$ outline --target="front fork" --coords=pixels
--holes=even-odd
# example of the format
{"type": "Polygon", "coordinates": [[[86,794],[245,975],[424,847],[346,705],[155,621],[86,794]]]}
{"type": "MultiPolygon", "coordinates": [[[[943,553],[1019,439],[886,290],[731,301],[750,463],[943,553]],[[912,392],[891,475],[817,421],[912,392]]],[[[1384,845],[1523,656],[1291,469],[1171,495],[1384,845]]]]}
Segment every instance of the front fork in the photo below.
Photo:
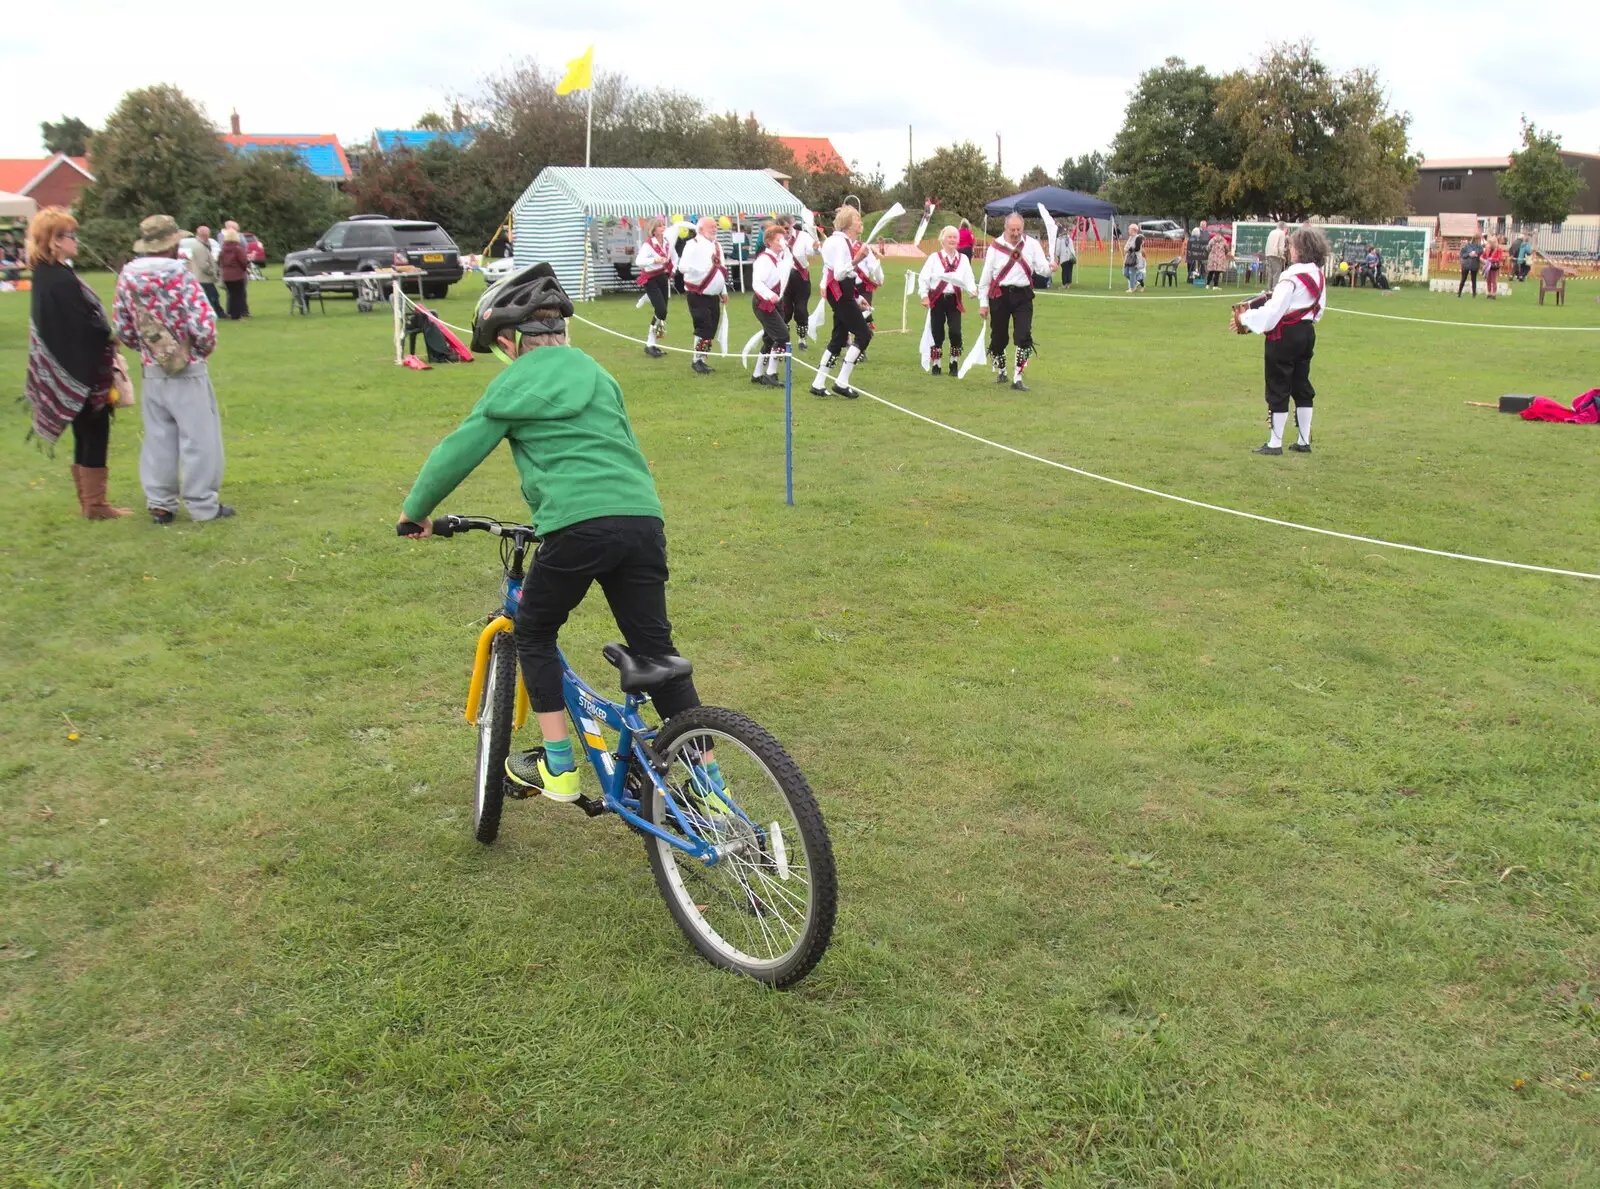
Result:
{"type": "MultiPolygon", "coordinates": [[[[514,626],[511,619],[502,615],[490,622],[481,633],[477,644],[465,710],[466,722],[476,725],[495,635],[512,632],[514,626]]],[[[519,666],[517,670],[517,686],[513,724],[513,729],[520,729],[526,720],[530,704],[525,684],[522,679],[519,666]]]]}

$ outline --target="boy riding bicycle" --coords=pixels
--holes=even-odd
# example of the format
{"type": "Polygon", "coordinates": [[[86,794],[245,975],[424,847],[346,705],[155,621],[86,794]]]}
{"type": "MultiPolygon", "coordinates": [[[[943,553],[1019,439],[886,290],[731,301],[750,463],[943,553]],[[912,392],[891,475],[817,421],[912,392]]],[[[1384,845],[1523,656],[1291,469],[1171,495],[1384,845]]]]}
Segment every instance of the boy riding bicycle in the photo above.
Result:
{"type": "MultiPolygon", "coordinates": [[[[597,580],[630,650],[647,657],[676,656],[664,599],[668,571],[662,509],[651,474],[632,431],[618,382],[588,355],[567,343],[566,322],[574,308],[548,264],[537,264],[515,274],[480,298],[473,324],[472,350],[483,352],[498,347],[514,360],[489,386],[467,418],[431,452],[403,505],[400,523],[421,526],[415,537],[431,536],[431,512],[506,439],[541,542],[523,585],[514,634],[522,674],[545,746],[509,757],[505,769],[510,780],[560,802],[579,798],[579,778],[566,720],[557,632],[597,580]]],[[[671,678],[651,692],[663,720],[701,703],[688,674],[671,678]]],[[[708,753],[704,771],[717,789],[721,773],[708,753]]]]}

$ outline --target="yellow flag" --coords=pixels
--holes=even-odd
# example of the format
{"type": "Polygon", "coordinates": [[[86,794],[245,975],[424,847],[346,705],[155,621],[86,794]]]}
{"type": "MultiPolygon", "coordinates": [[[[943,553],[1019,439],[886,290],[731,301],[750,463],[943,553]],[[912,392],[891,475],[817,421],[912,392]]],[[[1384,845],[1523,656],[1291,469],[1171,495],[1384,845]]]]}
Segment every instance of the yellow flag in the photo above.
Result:
{"type": "Polygon", "coordinates": [[[584,54],[567,64],[567,73],[554,90],[557,95],[565,95],[574,91],[588,89],[592,87],[592,61],[594,48],[592,44],[584,54]]]}

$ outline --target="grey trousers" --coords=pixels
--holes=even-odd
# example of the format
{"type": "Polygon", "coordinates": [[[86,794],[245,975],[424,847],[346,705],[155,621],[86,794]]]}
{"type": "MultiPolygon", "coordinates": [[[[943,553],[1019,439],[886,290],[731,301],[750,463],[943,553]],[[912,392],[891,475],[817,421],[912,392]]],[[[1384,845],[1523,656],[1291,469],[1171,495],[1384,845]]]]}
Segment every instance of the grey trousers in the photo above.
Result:
{"type": "Polygon", "coordinates": [[[1270,290],[1274,288],[1286,266],[1285,258],[1278,256],[1264,256],[1266,289],[1270,290]]]}
{"type": "Polygon", "coordinates": [[[204,521],[217,517],[224,464],[220,419],[215,394],[204,360],[195,360],[180,374],[168,377],[158,365],[144,365],[141,404],[144,432],[140,460],[140,478],[150,509],[175,512],[180,498],[193,521],[204,521]]]}

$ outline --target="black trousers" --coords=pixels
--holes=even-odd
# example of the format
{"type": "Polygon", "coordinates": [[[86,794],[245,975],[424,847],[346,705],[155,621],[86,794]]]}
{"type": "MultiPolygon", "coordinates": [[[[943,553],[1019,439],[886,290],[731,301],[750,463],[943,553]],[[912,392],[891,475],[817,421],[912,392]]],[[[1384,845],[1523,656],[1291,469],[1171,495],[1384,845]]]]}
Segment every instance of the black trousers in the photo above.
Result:
{"type": "Polygon", "coordinates": [[[794,270],[791,274],[785,290],[781,307],[781,314],[785,322],[795,324],[800,338],[805,338],[808,332],[808,324],[813,285],[808,277],[794,270]]]}
{"type": "Polygon", "coordinates": [[[1062,283],[1064,287],[1071,286],[1076,260],[1075,258],[1066,260],[1061,263],[1062,277],[1062,283]]]}
{"type": "Polygon", "coordinates": [[[721,295],[709,296],[689,292],[687,298],[695,337],[699,340],[710,340],[715,338],[719,328],[721,312],[721,295]]]}
{"type": "Polygon", "coordinates": [[[1206,285],[1220,287],[1221,275],[1221,270],[1208,269],[1206,275],[1206,285]]]}
{"type": "Polygon", "coordinates": [[[1478,266],[1463,268],[1458,286],[1458,297],[1470,280],[1473,296],[1477,294],[1478,266]]]}
{"type": "Polygon", "coordinates": [[[112,417],[112,410],[109,404],[94,405],[87,402],[71,422],[74,441],[74,464],[82,467],[93,468],[104,468],[107,464],[110,428],[112,417]]]}
{"type": "Polygon", "coordinates": [[[931,332],[935,348],[943,347],[947,329],[953,357],[961,351],[963,346],[962,315],[957,295],[947,293],[932,304],[930,310],[931,332]]]}
{"type": "Polygon", "coordinates": [[[826,350],[836,357],[842,355],[851,339],[860,352],[865,352],[873,336],[873,331],[858,303],[854,277],[846,277],[838,282],[840,297],[836,300],[830,292],[827,299],[833,315],[833,331],[826,350]]]}
{"type": "Polygon", "coordinates": [[[654,316],[659,321],[664,322],[668,317],[670,289],[670,279],[667,273],[663,273],[646,281],[643,288],[650,301],[654,316]]]}
{"type": "Polygon", "coordinates": [[[1312,407],[1315,393],[1309,378],[1309,369],[1315,349],[1315,326],[1309,321],[1303,321],[1282,329],[1278,337],[1267,337],[1264,350],[1266,402],[1271,413],[1287,413],[1291,396],[1297,407],[1312,407]]]}
{"type": "Polygon", "coordinates": [[[224,305],[215,283],[202,283],[202,288],[216,315],[222,316],[224,312],[224,305]]]}
{"type": "Polygon", "coordinates": [[[1031,330],[1034,300],[1034,292],[1031,286],[1001,286],[999,295],[990,300],[991,339],[990,356],[1002,356],[1014,334],[1016,346],[1020,349],[1032,350],[1033,344],[1031,330]]]}
{"type": "MultiPolygon", "coordinates": [[[[666,610],[665,585],[669,576],[663,522],[655,517],[604,517],[580,522],[544,536],[525,579],[514,634],[523,678],[535,713],[561,712],[565,705],[557,637],[571,612],[582,602],[592,583],[598,581],[629,649],[647,656],[677,655],[666,610]]],[[[682,677],[663,685],[651,695],[663,719],[700,703],[691,677],[682,677]]]]}
{"type": "Polygon", "coordinates": [[[790,340],[789,325],[782,313],[781,303],[770,311],[762,308],[761,298],[752,295],[752,308],[763,333],[761,349],[764,354],[770,352],[776,347],[787,350],[790,340]]]}
{"type": "Polygon", "coordinates": [[[227,317],[233,320],[237,320],[249,314],[246,290],[247,281],[241,279],[237,281],[224,281],[227,294],[227,317]]]}

